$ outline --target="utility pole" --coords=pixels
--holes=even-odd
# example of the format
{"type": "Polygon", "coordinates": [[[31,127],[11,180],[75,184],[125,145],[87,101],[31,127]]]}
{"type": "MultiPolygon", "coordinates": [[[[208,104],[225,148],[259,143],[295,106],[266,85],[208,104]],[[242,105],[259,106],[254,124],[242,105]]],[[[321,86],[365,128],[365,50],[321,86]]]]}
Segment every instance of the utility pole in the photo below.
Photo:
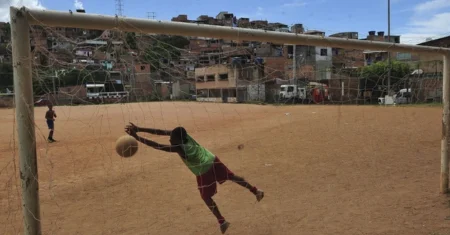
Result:
{"type": "MultiPolygon", "coordinates": [[[[391,61],[391,53],[389,50],[388,55],[388,87],[387,91],[389,96],[391,95],[391,61]]],[[[390,0],[388,0],[388,40],[389,44],[391,42],[390,37],[390,0]]]]}
{"type": "Polygon", "coordinates": [[[296,70],[297,66],[296,57],[296,45],[293,45],[293,81],[295,85],[296,83],[296,74],[297,76],[296,72],[297,68],[296,70]]]}
{"type": "Polygon", "coordinates": [[[55,78],[58,78],[58,72],[59,71],[55,70],[55,74],[56,75],[52,76],[53,88],[53,99],[57,100],[56,99],[56,89],[55,78]]]}
{"type": "Polygon", "coordinates": [[[147,18],[150,19],[155,19],[156,15],[156,13],[154,12],[147,12],[147,18]]]}
{"type": "Polygon", "coordinates": [[[131,94],[133,95],[134,99],[134,101],[137,101],[136,90],[136,79],[135,62],[133,57],[132,60],[132,64],[130,80],[132,81],[130,81],[131,89],[131,94]]]}

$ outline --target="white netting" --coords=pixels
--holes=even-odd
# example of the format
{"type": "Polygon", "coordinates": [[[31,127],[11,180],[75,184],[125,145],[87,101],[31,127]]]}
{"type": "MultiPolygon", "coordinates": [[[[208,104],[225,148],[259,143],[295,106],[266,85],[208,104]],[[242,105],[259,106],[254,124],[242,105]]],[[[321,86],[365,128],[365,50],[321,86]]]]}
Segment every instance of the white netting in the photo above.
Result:
{"type": "MultiPolygon", "coordinates": [[[[139,126],[169,130],[181,124],[201,144],[219,156],[230,169],[266,192],[266,198],[257,204],[253,195],[240,186],[230,183],[218,186],[219,193],[214,197],[222,213],[231,223],[230,232],[237,234],[296,234],[304,230],[305,234],[382,233],[435,232],[449,227],[441,222],[447,210],[435,195],[439,148],[440,109],[416,107],[406,109],[380,108],[369,105],[342,107],[335,104],[379,104],[387,94],[388,66],[386,62],[371,66],[367,64],[386,59],[387,53],[322,47],[276,45],[269,42],[243,42],[238,38],[232,40],[144,34],[137,28],[135,33],[50,27],[40,25],[31,27],[36,130],[40,191],[41,214],[43,234],[214,234],[218,232],[217,221],[200,198],[195,178],[176,154],[169,154],[141,145],[136,155],[128,159],[120,158],[114,151],[114,143],[124,132],[125,125],[132,122],[139,126]],[[47,143],[49,131],[44,118],[48,103],[53,103],[56,114],[54,143],[47,143]],[[318,105],[286,105],[296,103],[318,105]]],[[[0,177],[3,187],[0,193],[0,230],[9,235],[23,232],[17,153],[15,110],[11,109],[13,88],[10,43],[6,40],[0,43],[1,105],[6,108],[1,110],[0,177]]],[[[416,58],[412,55],[393,53],[390,87],[398,104],[441,101],[442,61],[438,58],[416,58]]],[[[160,143],[169,143],[166,137],[143,135],[160,143]]]]}

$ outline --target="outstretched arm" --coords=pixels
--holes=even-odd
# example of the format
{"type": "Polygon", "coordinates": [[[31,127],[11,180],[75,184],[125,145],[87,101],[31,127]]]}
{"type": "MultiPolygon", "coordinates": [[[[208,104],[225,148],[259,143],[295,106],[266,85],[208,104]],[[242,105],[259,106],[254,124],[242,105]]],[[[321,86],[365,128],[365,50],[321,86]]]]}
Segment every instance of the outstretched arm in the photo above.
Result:
{"type": "Polygon", "coordinates": [[[183,153],[182,148],[178,146],[168,145],[161,144],[137,135],[134,135],[133,137],[140,142],[146,145],[154,148],[160,150],[167,152],[176,153],[183,153]]]}
{"type": "Polygon", "coordinates": [[[140,142],[146,145],[162,151],[174,153],[179,153],[180,157],[185,157],[184,151],[181,146],[165,145],[152,141],[143,137],[138,136],[136,132],[136,129],[131,127],[132,126],[128,126],[125,128],[125,132],[140,142]]]}
{"type": "Polygon", "coordinates": [[[157,135],[161,135],[170,136],[171,132],[172,131],[166,130],[157,129],[149,128],[144,128],[138,127],[138,132],[143,132],[152,134],[157,135]]]}
{"type": "Polygon", "coordinates": [[[145,128],[139,127],[130,122],[130,125],[126,126],[131,129],[132,129],[136,132],[141,132],[148,133],[156,135],[161,135],[170,136],[171,132],[172,131],[167,130],[163,130],[150,128],[145,128]]]}

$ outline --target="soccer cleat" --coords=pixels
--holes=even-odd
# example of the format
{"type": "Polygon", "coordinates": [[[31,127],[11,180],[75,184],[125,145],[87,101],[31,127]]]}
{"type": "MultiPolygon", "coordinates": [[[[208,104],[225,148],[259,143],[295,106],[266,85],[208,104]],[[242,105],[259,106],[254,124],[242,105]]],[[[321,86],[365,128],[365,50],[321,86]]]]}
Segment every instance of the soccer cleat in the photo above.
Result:
{"type": "Polygon", "coordinates": [[[224,234],[227,230],[230,225],[230,223],[226,221],[224,222],[220,225],[220,227],[221,233],[224,234]]]}
{"type": "Polygon", "coordinates": [[[264,197],[264,192],[261,190],[257,190],[256,194],[256,198],[258,202],[262,200],[264,197]]]}

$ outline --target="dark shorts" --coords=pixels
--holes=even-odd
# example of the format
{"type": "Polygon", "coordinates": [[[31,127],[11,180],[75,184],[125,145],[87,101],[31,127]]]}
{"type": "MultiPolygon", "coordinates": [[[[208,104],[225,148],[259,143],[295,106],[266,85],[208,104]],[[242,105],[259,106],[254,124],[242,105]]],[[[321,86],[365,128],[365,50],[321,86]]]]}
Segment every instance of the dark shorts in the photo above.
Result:
{"type": "Polygon", "coordinates": [[[46,121],[48,128],[48,129],[53,130],[54,128],[54,121],[52,120],[46,120],[46,121]]]}
{"type": "Polygon", "coordinates": [[[198,188],[203,199],[207,199],[213,197],[217,192],[217,183],[221,184],[230,179],[235,174],[225,166],[216,155],[213,165],[209,171],[197,177],[198,188]]]}

